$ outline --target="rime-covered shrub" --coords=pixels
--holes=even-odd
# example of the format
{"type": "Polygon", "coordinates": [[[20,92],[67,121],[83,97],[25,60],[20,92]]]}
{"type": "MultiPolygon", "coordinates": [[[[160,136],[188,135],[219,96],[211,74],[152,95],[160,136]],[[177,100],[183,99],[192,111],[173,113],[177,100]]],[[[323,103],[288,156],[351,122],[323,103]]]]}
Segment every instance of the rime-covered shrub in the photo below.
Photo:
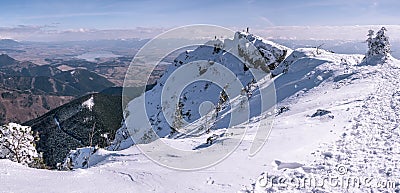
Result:
{"type": "Polygon", "coordinates": [[[9,160],[31,166],[31,164],[34,164],[40,157],[36,150],[34,141],[35,139],[33,135],[30,127],[26,126],[22,126],[18,124],[14,123],[10,123],[0,127],[0,159],[9,159],[9,160]]]}

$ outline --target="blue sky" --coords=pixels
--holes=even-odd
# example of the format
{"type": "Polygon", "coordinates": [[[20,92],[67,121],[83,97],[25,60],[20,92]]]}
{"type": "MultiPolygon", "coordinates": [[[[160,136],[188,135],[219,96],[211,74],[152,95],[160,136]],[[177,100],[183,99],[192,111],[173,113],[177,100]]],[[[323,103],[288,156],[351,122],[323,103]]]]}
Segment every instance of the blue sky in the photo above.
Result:
{"type": "Polygon", "coordinates": [[[207,0],[199,1],[158,1],[144,0],[132,1],[124,0],[120,1],[94,0],[51,1],[47,0],[23,0],[19,1],[11,0],[3,0],[0,9],[1,14],[0,25],[5,26],[28,25],[43,25],[56,26],[61,29],[80,28],[113,29],[122,29],[140,27],[167,27],[199,23],[206,23],[227,26],[235,26],[239,27],[248,26],[260,27],[273,25],[277,26],[328,25],[354,25],[377,24],[397,24],[400,13],[397,9],[400,7],[399,1],[353,0],[324,1],[320,0],[309,1],[283,0],[276,1],[236,0],[223,2],[207,0]]]}
{"type": "Polygon", "coordinates": [[[225,27],[242,29],[248,26],[254,29],[264,29],[274,26],[336,26],[398,24],[400,2],[396,0],[339,0],[335,1],[311,0],[300,1],[296,0],[261,1],[253,0],[234,0],[225,2],[208,0],[196,1],[185,1],[123,0],[119,1],[101,0],[74,0],[68,1],[30,0],[2,0],[0,8],[0,39],[1,37],[1,29],[16,30],[25,30],[33,28],[48,31],[78,30],[93,29],[103,30],[112,29],[134,29],[138,27],[153,28],[167,28],[193,24],[209,24],[220,25],[225,27]]]}

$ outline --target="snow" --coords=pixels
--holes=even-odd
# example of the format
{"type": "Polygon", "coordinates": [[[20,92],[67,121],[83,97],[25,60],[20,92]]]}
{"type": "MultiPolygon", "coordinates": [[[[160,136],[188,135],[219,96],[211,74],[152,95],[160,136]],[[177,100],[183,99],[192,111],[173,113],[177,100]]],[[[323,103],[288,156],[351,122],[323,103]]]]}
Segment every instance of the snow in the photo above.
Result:
{"type": "MultiPolygon", "coordinates": [[[[399,120],[397,110],[398,106],[397,103],[398,99],[395,97],[399,87],[399,82],[397,78],[400,74],[399,66],[400,62],[394,59],[386,60],[386,63],[375,66],[366,66],[360,65],[354,69],[358,77],[356,85],[361,87],[368,86],[369,89],[358,93],[358,99],[343,103],[342,107],[331,108],[334,115],[335,126],[338,126],[338,119],[348,120],[348,123],[344,125],[344,129],[338,130],[334,129],[339,135],[313,148],[313,156],[306,160],[305,164],[307,169],[288,170],[277,174],[279,176],[294,176],[299,175],[312,176],[317,179],[333,175],[326,172],[333,172],[333,174],[349,178],[351,177],[359,179],[369,178],[373,180],[371,188],[361,182],[361,187],[357,188],[350,186],[352,192],[388,191],[390,192],[396,190],[392,187],[376,188],[379,186],[378,182],[394,183],[398,183],[399,176],[394,169],[398,168],[397,163],[399,159],[397,156],[399,148],[397,142],[399,134],[398,129],[399,120]],[[338,114],[356,110],[356,112],[344,119],[337,116],[338,114]],[[359,81],[366,82],[370,85],[365,85],[358,83],[359,81]],[[338,167],[345,171],[343,175],[338,167]],[[356,106],[349,106],[352,102],[356,106]]],[[[333,187],[326,184],[323,188],[319,187],[315,188],[311,187],[299,190],[289,189],[279,192],[297,192],[310,191],[343,192],[347,187],[339,186],[333,187]]],[[[280,189],[276,186],[267,188],[256,182],[255,188],[255,192],[267,192],[280,189]]],[[[339,102],[336,100],[332,100],[331,102],[339,102]]],[[[351,93],[347,90],[346,94],[351,93]]]]}
{"type": "MultiPolygon", "coordinates": [[[[363,176],[372,175],[380,179],[397,180],[400,176],[397,171],[400,149],[398,142],[400,135],[399,103],[400,97],[400,62],[390,56],[385,62],[374,65],[362,64],[363,55],[352,55],[336,54],[325,51],[308,48],[295,49],[272,73],[276,76],[272,80],[266,78],[257,83],[259,91],[268,86],[273,80],[277,93],[278,107],[286,107],[277,113],[267,142],[255,156],[250,156],[253,140],[257,133],[257,128],[264,118],[264,114],[252,117],[249,122],[241,122],[230,128],[221,127],[206,133],[195,133],[190,136],[158,139],[148,144],[139,145],[150,147],[156,143],[164,142],[174,147],[185,150],[214,148],[218,150],[238,136],[229,134],[231,130],[246,131],[242,142],[230,155],[216,164],[201,170],[189,171],[172,170],[152,162],[143,152],[126,137],[127,133],[125,125],[119,130],[111,149],[120,151],[97,150],[93,155],[93,160],[89,169],[76,169],[67,172],[32,169],[7,160],[0,160],[0,177],[1,181],[0,192],[85,192],[262,192],[274,191],[279,192],[297,192],[312,191],[312,188],[298,189],[283,189],[279,187],[265,187],[262,180],[264,176],[277,176],[298,177],[310,175],[322,178],[328,170],[334,174],[343,172],[353,176],[363,176]],[[212,139],[212,144],[206,139],[212,139]]],[[[162,149],[151,150],[161,157],[170,157],[169,160],[179,162],[180,158],[170,152],[162,149]]],[[[131,113],[140,108],[144,98],[140,97],[128,105],[131,113]]],[[[194,98],[200,94],[198,90],[189,88],[188,94],[193,90],[193,102],[199,103],[189,108],[198,110],[202,103],[194,98]]],[[[343,192],[347,189],[326,187],[322,192],[343,192]]],[[[140,121],[148,118],[129,116],[127,121],[140,121]]],[[[371,190],[365,187],[361,189],[349,189],[350,192],[366,192],[371,190]]],[[[257,102],[257,92],[248,100],[257,102]]],[[[215,94],[220,92],[217,87],[209,86],[215,94]]],[[[238,104],[233,100],[231,109],[237,109],[238,104]]],[[[147,94],[155,97],[156,90],[147,94]]],[[[187,161],[201,161],[197,157],[187,161]]],[[[197,69],[203,64],[193,64],[197,69]]],[[[211,98],[211,96],[203,93],[202,96],[211,98]]],[[[166,136],[169,132],[159,132],[166,136]]],[[[377,192],[384,189],[372,189],[377,192]]],[[[201,87],[205,86],[203,81],[201,87]]]]}
{"type": "Polygon", "coordinates": [[[93,94],[90,98],[82,103],[82,106],[88,108],[91,112],[94,105],[94,101],[93,94]]]}
{"type": "MultiPolygon", "coordinates": [[[[233,39],[218,40],[212,40],[190,52],[184,52],[175,59],[174,64],[169,66],[163,76],[157,81],[157,85],[151,90],[129,102],[127,110],[126,123],[128,129],[136,143],[147,143],[156,139],[155,133],[161,137],[172,136],[173,129],[186,134],[200,134],[211,128],[216,129],[226,128],[246,121],[248,117],[244,111],[248,109],[237,106],[236,108],[222,107],[220,111],[214,114],[210,112],[208,116],[200,117],[199,106],[207,101],[217,107],[220,100],[219,94],[223,89],[231,100],[231,106],[235,106],[233,103],[243,103],[244,97],[240,97],[240,92],[246,85],[250,85],[253,79],[259,80],[267,76],[267,65],[277,65],[279,60],[283,60],[291,51],[290,49],[247,33],[236,32],[233,39]],[[257,50],[263,51],[264,56],[260,55],[257,50]],[[236,119],[228,117],[236,115],[236,119]],[[214,122],[209,125],[205,122],[214,122]],[[246,70],[245,66],[251,70],[246,70]],[[182,115],[177,116],[177,112],[182,115]],[[182,107],[177,108],[178,104],[182,107]]],[[[254,97],[251,107],[250,118],[260,114],[260,97],[254,97]]]]}
{"type": "Polygon", "coordinates": [[[54,121],[55,123],[60,130],[61,130],[60,124],[57,118],[55,116],[54,121]]]}
{"type": "Polygon", "coordinates": [[[0,127],[0,159],[7,159],[27,165],[34,164],[34,159],[39,157],[39,156],[34,145],[34,137],[32,134],[31,127],[26,126],[22,126],[16,123],[10,123],[0,127]]]}

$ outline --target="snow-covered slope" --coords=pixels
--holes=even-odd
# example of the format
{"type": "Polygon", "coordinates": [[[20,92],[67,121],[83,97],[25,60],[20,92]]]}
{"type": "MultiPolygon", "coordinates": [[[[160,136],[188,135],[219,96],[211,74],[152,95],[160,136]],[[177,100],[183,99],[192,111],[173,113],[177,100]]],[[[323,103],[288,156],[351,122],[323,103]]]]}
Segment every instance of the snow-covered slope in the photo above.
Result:
{"type": "MultiPolygon", "coordinates": [[[[231,100],[242,95],[241,90],[249,85],[254,84],[254,80],[262,79],[267,76],[270,68],[273,68],[285,59],[287,55],[291,53],[291,49],[285,47],[244,32],[237,32],[232,39],[221,40],[217,39],[208,42],[204,45],[199,47],[193,51],[187,51],[178,56],[174,61],[173,65],[169,66],[163,76],[157,81],[157,85],[143,96],[133,100],[128,104],[126,122],[128,128],[137,143],[148,142],[154,140],[154,135],[147,128],[152,127],[158,136],[163,137],[167,136],[173,132],[191,123],[196,123],[196,125],[209,125],[205,127],[196,127],[197,132],[205,132],[210,129],[228,128],[230,122],[229,118],[231,113],[236,110],[229,105],[224,106],[222,102],[228,98],[231,100]],[[203,116],[208,113],[213,114],[214,120],[199,120],[203,116]],[[146,109],[147,117],[143,117],[138,109],[142,108],[144,102],[146,109]],[[223,92],[228,94],[224,99],[223,92]]],[[[260,110],[255,109],[256,105],[250,109],[252,117],[260,114],[260,110]]],[[[240,123],[246,120],[246,119],[236,122],[240,123]]]]}
{"type": "MultiPolygon", "coordinates": [[[[336,54],[317,49],[297,49],[290,54],[284,62],[273,71],[277,94],[278,106],[272,132],[265,147],[253,157],[248,156],[253,140],[263,116],[255,116],[248,122],[236,125],[235,128],[248,130],[242,143],[230,156],[218,164],[203,170],[187,172],[168,169],[151,161],[135,146],[119,151],[98,150],[89,169],[79,169],[67,172],[60,172],[31,169],[6,160],[0,160],[0,177],[1,181],[0,192],[43,192],[42,184],[50,192],[200,192],[278,192],[311,191],[311,189],[293,189],[263,186],[260,176],[263,172],[269,176],[279,176],[298,177],[310,175],[324,177],[324,171],[334,171],[338,164],[346,166],[349,176],[363,176],[370,175],[384,179],[398,179],[398,145],[399,135],[398,94],[400,70],[400,62],[393,58],[375,65],[360,64],[364,56],[336,54]],[[36,176],[29,179],[25,176],[36,176]]],[[[222,144],[231,135],[221,135],[226,129],[220,129],[192,137],[163,139],[167,143],[179,148],[185,149],[208,148],[207,139],[213,135],[220,136],[211,146],[222,144]]],[[[325,188],[325,192],[343,192],[348,190],[341,188],[325,188]]],[[[167,152],[159,152],[161,156],[174,156],[167,152]]],[[[266,83],[269,79],[263,79],[259,84],[266,83]]],[[[350,193],[359,189],[348,189],[350,193]]],[[[368,187],[359,191],[366,192],[368,187]]],[[[237,68],[239,76],[241,71],[237,68]]]]}
{"type": "Polygon", "coordinates": [[[338,130],[333,128],[332,132],[337,132],[337,135],[330,140],[320,144],[309,153],[310,157],[301,161],[303,166],[293,170],[265,171],[254,183],[254,192],[303,192],[307,191],[320,192],[342,192],[347,190],[351,192],[398,192],[400,189],[398,181],[400,174],[397,170],[400,158],[398,154],[400,149],[398,141],[400,139],[399,128],[400,121],[398,112],[399,104],[399,91],[400,61],[389,56],[385,61],[378,59],[371,61],[368,66],[364,62],[352,69],[352,75],[341,80],[336,85],[339,92],[335,92],[326,105],[335,119],[331,120],[326,116],[321,116],[319,121],[331,121],[335,127],[344,127],[338,130]],[[299,182],[307,178],[317,181],[296,184],[271,182],[275,177],[282,177],[286,179],[296,178],[299,182]],[[354,99],[349,98],[342,102],[338,101],[338,95],[345,91],[348,96],[352,92],[359,92],[354,99]],[[339,124],[337,115],[342,116],[352,111],[356,111],[347,117],[339,117],[339,120],[347,121],[343,125],[339,124]],[[344,90],[344,88],[358,86],[352,91],[344,90]],[[360,81],[367,83],[360,85],[360,81]]]}
{"type": "Polygon", "coordinates": [[[322,50],[317,50],[313,48],[298,48],[290,56],[275,69],[272,72],[273,76],[282,75],[274,80],[277,94],[277,101],[279,102],[292,95],[300,91],[306,91],[315,87],[322,83],[326,80],[331,81],[338,82],[342,79],[345,79],[354,74],[350,67],[361,62],[363,55],[354,55],[336,54],[322,50]]]}

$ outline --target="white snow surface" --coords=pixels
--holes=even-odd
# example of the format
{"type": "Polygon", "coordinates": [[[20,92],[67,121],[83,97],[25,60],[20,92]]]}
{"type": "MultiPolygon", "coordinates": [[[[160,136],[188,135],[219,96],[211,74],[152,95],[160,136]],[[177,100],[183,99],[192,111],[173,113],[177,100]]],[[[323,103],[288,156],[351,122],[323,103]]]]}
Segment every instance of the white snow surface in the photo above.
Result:
{"type": "Polygon", "coordinates": [[[94,105],[94,101],[93,94],[90,98],[82,103],[82,106],[88,108],[91,112],[94,105]]]}
{"type": "MultiPolygon", "coordinates": [[[[357,65],[362,61],[363,55],[347,55],[330,53],[322,50],[317,54],[315,49],[297,49],[273,72],[277,75],[274,79],[277,92],[278,107],[288,107],[286,111],[277,114],[271,134],[266,145],[253,157],[249,157],[249,150],[259,122],[262,116],[252,118],[249,123],[240,124],[234,127],[248,131],[239,147],[230,156],[218,164],[203,170],[187,172],[168,169],[151,161],[134,146],[118,151],[99,150],[94,154],[98,163],[87,169],[78,169],[71,171],[53,171],[32,169],[7,160],[0,160],[0,192],[266,192],[273,191],[280,192],[311,191],[307,189],[298,190],[261,187],[257,179],[263,173],[278,175],[288,175],[313,171],[317,175],[321,165],[325,169],[330,169],[340,164],[347,166],[350,174],[385,176],[389,167],[393,178],[399,179],[400,174],[397,170],[399,161],[400,117],[398,113],[400,93],[400,62],[393,58],[384,63],[373,65],[357,65]],[[327,114],[320,113],[316,116],[312,116],[317,112],[327,112],[327,114]]],[[[173,146],[192,149],[205,144],[208,137],[213,135],[223,133],[224,129],[212,131],[208,134],[176,139],[162,139],[173,146]]],[[[326,192],[343,192],[343,189],[327,188],[326,192]]],[[[361,193],[370,189],[361,189],[361,193]]],[[[159,152],[166,155],[170,152],[159,152]]],[[[230,138],[229,134],[222,137],[230,138]]]]}
{"type": "MultiPolygon", "coordinates": [[[[218,40],[220,39],[210,41],[191,52],[184,52],[176,58],[173,64],[169,66],[163,76],[157,81],[157,85],[151,90],[140,97],[136,98],[129,102],[127,110],[129,115],[126,118],[126,124],[131,133],[135,138],[137,143],[142,142],[146,143],[154,139],[153,133],[146,132],[151,126],[158,136],[163,137],[168,136],[171,132],[176,114],[177,105],[179,100],[182,106],[182,126],[192,123],[198,122],[204,125],[200,118],[199,108],[203,102],[207,101],[216,106],[219,100],[220,92],[224,89],[231,100],[239,96],[242,88],[251,83],[253,79],[261,79],[268,75],[265,71],[268,70],[267,65],[278,65],[278,61],[283,60],[292,50],[248,33],[240,32],[236,32],[233,39],[218,40]],[[146,107],[146,112],[142,113],[143,105],[146,107]],[[150,121],[143,121],[149,119],[150,121]]],[[[222,109],[213,125],[213,129],[227,128],[229,125],[229,116],[225,116],[236,109],[227,107],[222,109]]],[[[257,107],[253,107],[251,112],[252,118],[257,114],[257,107]]],[[[200,129],[196,129],[204,132],[208,128],[200,129]]],[[[255,106],[260,106],[258,101],[255,106]]]]}

